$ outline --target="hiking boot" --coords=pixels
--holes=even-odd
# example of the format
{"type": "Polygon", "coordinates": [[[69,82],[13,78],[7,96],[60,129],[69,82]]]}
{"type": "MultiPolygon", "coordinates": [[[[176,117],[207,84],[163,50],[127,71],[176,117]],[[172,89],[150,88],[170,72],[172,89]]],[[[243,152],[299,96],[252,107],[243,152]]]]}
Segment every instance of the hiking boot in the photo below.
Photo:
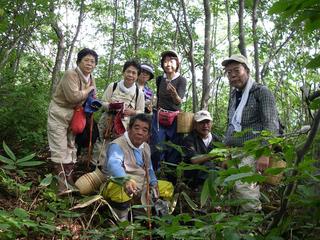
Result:
{"type": "Polygon", "coordinates": [[[54,164],[54,171],[58,178],[58,191],[57,195],[60,196],[62,196],[72,192],[72,190],[70,187],[70,185],[74,185],[73,178],[73,165],[75,164],[54,164]]]}

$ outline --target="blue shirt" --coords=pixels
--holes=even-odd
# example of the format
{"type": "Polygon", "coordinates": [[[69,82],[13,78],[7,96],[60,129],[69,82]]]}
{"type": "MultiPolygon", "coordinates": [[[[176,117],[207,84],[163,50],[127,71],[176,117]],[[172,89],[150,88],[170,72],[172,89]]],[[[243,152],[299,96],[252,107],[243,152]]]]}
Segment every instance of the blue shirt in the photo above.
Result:
{"type": "MultiPolygon", "coordinates": [[[[107,173],[113,177],[125,177],[126,173],[124,167],[124,153],[120,146],[115,143],[113,143],[109,145],[107,152],[107,159],[106,163],[104,167],[107,173]]],[[[133,149],[133,152],[136,160],[136,164],[139,166],[143,167],[144,163],[142,156],[142,149],[133,149]]],[[[155,173],[153,169],[152,164],[150,164],[149,169],[150,185],[152,186],[156,184],[157,184],[157,179],[155,175],[155,173]]]]}

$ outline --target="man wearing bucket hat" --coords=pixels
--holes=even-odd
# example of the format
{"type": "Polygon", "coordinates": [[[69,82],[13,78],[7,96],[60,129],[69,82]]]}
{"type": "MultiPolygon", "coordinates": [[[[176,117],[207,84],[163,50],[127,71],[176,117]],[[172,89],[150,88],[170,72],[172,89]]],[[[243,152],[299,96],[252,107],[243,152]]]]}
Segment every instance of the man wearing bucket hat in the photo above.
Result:
{"type": "Polygon", "coordinates": [[[156,79],[157,91],[157,104],[153,111],[151,144],[152,154],[152,160],[154,168],[157,169],[160,167],[160,162],[168,158],[171,149],[164,150],[163,142],[169,140],[174,142],[177,137],[177,121],[176,117],[181,108],[182,100],[184,97],[186,90],[186,79],[179,74],[180,61],[177,53],[172,50],[162,52],[161,57],[161,66],[164,71],[164,74],[156,79]],[[163,150],[159,151],[159,146],[163,150]]]}
{"type": "Polygon", "coordinates": [[[152,111],[152,106],[153,94],[152,89],[151,89],[147,86],[147,82],[154,78],[154,71],[153,66],[147,63],[142,63],[141,66],[141,72],[138,78],[137,82],[140,89],[144,92],[145,100],[145,113],[151,113],[152,111]]]}
{"type": "MultiPolygon", "coordinates": [[[[275,99],[271,91],[266,87],[255,82],[250,76],[250,70],[247,58],[241,55],[233,55],[221,62],[224,67],[225,73],[229,81],[230,86],[234,88],[230,96],[228,110],[228,125],[224,140],[226,145],[232,147],[242,147],[245,141],[256,138],[262,130],[267,130],[275,134],[279,132],[279,124],[278,115],[276,107],[275,99]],[[234,134],[246,130],[243,135],[234,134]]],[[[244,183],[238,180],[235,185],[235,194],[238,199],[246,199],[248,201],[240,206],[242,211],[259,211],[261,208],[259,186],[255,183],[244,183]]],[[[239,167],[246,165],[252,166],[255,171],[263,172],[269,165],[269,156],[262,156],[256,159],[252,156],[243,155],[239,167]]]]}
{"type": "Polygon", "coordinates": [[[158,181],[155,175],[151,162],[150,155],[150,148],[147,142],[150,135],[151,122],[149,116],[144,114],[138,114],[130,119],[128,129],[123,136],[119,137],[109,144],[107,151],[107,155],[105,163],[103,167],[103,171],[107,178],[111,179],[123,179],[122,184],[116,183],[114,180],[109,182],[103,192],[103,195],[111,204],[121,222],[127,220],[129,208],[132,202],[137,204],[146,203],[149,205],[147,200],[148,196],[147,191],[149,192],[149,188],[153,189],[154,197],[171,197],[173,193],[173,185],[166,181],[158,181]]]}
{"type": "MultiPolygon", "coordinates": [[[[205,166],[209,169],[214,168],[214,163],[210,161],[212,157],[207,155],[214,147],[213,143],[221,140],[215,135],[211,133],[212,123],[212,118],[209,112],[205,110],[202,110],[195,113],[193,120],[193,130],[188,136],[184,138],[183,143],[184,152],[185,154],[184,158],[185,162],[195,164],[200,164],[205,166]]],[[[204,181],[207,177],[207,173],[203,171],[195,170],[185,171],[185,175],[186,179],[189,183],[189,187],[196,188],[202,185],[204,181]]]]}

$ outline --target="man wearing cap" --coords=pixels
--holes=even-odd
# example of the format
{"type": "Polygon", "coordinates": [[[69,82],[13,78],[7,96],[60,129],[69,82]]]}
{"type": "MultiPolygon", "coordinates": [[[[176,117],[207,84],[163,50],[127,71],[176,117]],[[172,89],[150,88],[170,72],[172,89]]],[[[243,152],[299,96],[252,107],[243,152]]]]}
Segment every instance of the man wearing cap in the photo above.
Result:
{"type": "MultiPolygon", "coordinates": [[[[279,124],[276,106],[275,99],[271,91],[265,86],[256,83],[250,76],[250,69],[246,57],[239,55],[232,55],[231,57],[224,60],[221,65],[225,67],[225,73],[229,81],[230,86],[234,88],[230,96],[228,110],[228,125],[224,140],[226,145],[232,147],[242,147],[245,141],[256,138],[262,130],[267,130],[276,134],[279,129],[279,124]],[[246,130],[242,135],[234,133],[239,132],[246,130]]],[[[245,204],[241,205],[241,211],[259,211],[261,208],[259,186],[255,183],[245,183],[238,181],[235,185],[235,193],[237,198],[249,200],[245,204]]],[[[246,165],[251,165],[256,171],[263,172],[269,165],[269,156],[260,156],[257,160],[252,156],[243,156],[239,167],[246,165]]]]}
{"type": "Polygon", "coordinates": [[[152,106],[153,94],[152,89],[151,89],[147,86],[147,82],[154,78],[154,71],[153,66],[147,63],[142,63],[141,66],[141,72],[138,78],[138,80],[137,82],[140,89],[144,92],[145,100],[145,113],[151,113],[152,111],[152,106]]]}
{"type": "MultiPolygon", "coordinates": [[[[212,118],[209,112],[205,110],[202,110],[195,113],[193,120],[193,130],[188,136],[184,138],[183,142],[183,146],[185,155],[184,159],[186,163],[199,164],[203,165],[210,169],[214,168],[214,163],[210,161],[213,157],[206,155],[214,148],[213,143],[219,141],[218,137],[211,133],[212,123],[212,118]]],[[[207,173],[203,171],[195,170],[185,171],[185,176],[191,188],[196,188],[202,185],[207,177],[207,173]]]]}
{"type": "Polygon", "coordinates": [[[152,149],[152,161],[155,169],[159,169],[161,161],[168,159],[170,149],[163,150],[165,146],[161,144],[165,141],[172,141],[174,142],[177,137],[176,128],[177,130],[177,121],[176,116],[181,108],[182,100],[184,97],[186,90],[186,79],[180,75],[179,70],[180,63],[178,55],[175,51],[169,50],[171,51],[164,51],[161,55],[161,66],[164,71],[164,74],[156,79],[157,91],[157,102],[156,107],[153,112],[151,145],[152,149]],[[159,120],[160,111],[162,115],[171,115],[171,119],[170,124],[164,124],[159,120]],[[161,151],[156,147],[162,147],[161,151]]]}

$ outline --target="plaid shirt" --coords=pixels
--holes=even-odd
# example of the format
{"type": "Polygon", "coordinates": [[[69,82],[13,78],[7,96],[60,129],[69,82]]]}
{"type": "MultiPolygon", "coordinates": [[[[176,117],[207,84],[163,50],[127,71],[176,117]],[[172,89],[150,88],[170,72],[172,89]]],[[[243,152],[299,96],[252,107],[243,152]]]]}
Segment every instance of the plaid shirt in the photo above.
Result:
{"type": "Polygon", "coordinates": [[[255,82],[250,90],[247,102],[243,110],[241,122],[242,130],[250,130],[240,136],[234,136],[234,131],[233,127],[231,123],[232,118],[236,109],[236,90],[234,89],[231,94],[229,102],[228,111],[228,127],[226,132],[224,141],[227,146],[236,147],[243,146],[244,142],[259,136],[259,133],[253,133],[253,131],[257,131],[268,130],[277,134],[279,130],[279,123],[277,110],[276,106],[275,99],[271,91],[266,87],[255,82]]]}

